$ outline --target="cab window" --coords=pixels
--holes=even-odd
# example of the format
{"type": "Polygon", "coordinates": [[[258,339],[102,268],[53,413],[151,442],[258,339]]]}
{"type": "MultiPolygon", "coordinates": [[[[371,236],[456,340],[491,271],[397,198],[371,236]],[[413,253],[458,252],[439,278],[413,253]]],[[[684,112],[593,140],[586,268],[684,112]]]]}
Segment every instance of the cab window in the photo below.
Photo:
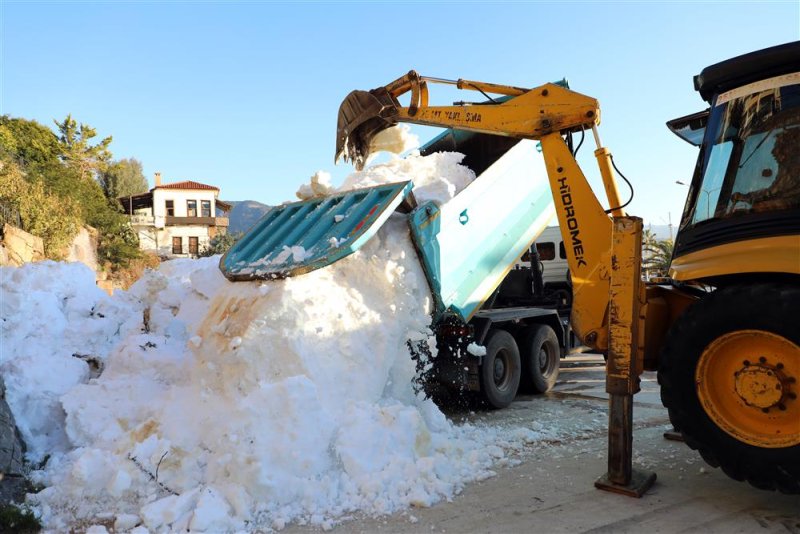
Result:
{"type": "Polygon", "coordinates": [[[536,246],[537,250],[542,261],[553,260],[555,259],[555,244],[552,242],[544,242],[542,243],[537,243],[536,246]]]}

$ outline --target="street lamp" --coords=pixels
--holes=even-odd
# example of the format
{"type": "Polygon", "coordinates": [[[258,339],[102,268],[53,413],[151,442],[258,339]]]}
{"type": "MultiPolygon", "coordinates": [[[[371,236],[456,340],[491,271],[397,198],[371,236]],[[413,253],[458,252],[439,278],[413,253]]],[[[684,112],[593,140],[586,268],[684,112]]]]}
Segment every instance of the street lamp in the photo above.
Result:
{"type": "MultiPolygon", "coordinates": [[[[711,193],[721,190],[721,187],[719,187],[709,190],[700,190],[700,192],[705,194],[706,206],[706,219],[710,218],[710,197],[711,193]]],[[[683,182],[679,180],[674,181],[676,184],[689,187],[689,184],[683,182]]]]}

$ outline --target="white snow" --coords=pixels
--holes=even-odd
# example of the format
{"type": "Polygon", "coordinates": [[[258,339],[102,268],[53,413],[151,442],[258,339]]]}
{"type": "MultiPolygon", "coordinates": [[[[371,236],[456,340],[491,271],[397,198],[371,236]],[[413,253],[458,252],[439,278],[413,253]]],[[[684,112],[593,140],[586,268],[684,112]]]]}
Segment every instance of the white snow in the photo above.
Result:
{"type": "Polygon", "coordinates": [[[64,428],[64,415],[59,398],[77,384],[88,381],[90,373],[88,358],[102,363],[119,340],[138,329],[141,322],[140,304],[124,294],[113,300],[95,285],[93,272],[82,263],[62,264],[46,261],[19,268],[0,267],[0,318],[0,371],[7,387],[6,396],[27,447],[27,457],[33,462],[39,462],[48,454],[68,450],[70,446],[64,428]]]}
{"type": "Polygon", "coordinates": [[[406,124],[398,124],[379,132],[370,142],[369,150],[370,154],[367,160],[367,164],[376,156],[378,152],[384,151],[399,155],[405,152],[418,148],[420,144],[418,136],[411,133],[410,126],[406,124]]]}
{"type": "Polygon", "coordinates": [[[487,354],[486,348],[472,341],[467,347],[467,352],[472,355],[477,356],[483,356],[487,354]]]}
{"type": "Polygon", "coordinates": [[[463,153],[441,152],[425,156],[413,153],[402,159],[395,159],[383,164],[374,165],[347,177],[338,191],[345,191],[390,183],[413,180],[414,184],[414,194],[418,202],[434,201],[445,203],[475,179],[474,171],[460,164],[464,157],[463,153]]]}
{"type": "Polygon", "coordinates": [[[296,245],[294,246],[284,246],[282,252],[270,263],[278,265],[285,264],[290,260],[295,263],[302,262],[310,254],[301,246],[296,245]]]}
{"type": "MultiPolygon", "coordinates": [[[[392,216],[375,237],[356,253],[328,267],[300,277],[268,282],[229,283],[217,269],[219,258],[171,261],[148,273],[131,288],[110,298],[95,287],[93,273],[78,264],[41,263],[2,269],[2,370],[11,404],[34,462],[51,455],[44,468],[33,475],[46,489],[29,497],[48,529],[62,532],[78,525],[116,524],[118,529],[161,531],[226,532],[277,529],[297,520],[327,529],[350,513],[383,514],[453,498],[469,482],[493,476],[495,465],[511,465],[507,454],[543,437],[543,429],[534,425],[505,431],[450,422],[431,401],[420,398],[411,387],[416,367],[407,350],[406,340],[428,341],[435,350],[429,329],[431,297],[402,216],[392,216]],[[87,362],[72,353],[91,356],[104,363],[102,375],[90,380],[87,362]]],[[[475,176],[459,164],[463,155],[443,153],[425,157],[414,155],[353,174],[345,184],[349,188],[414,178],[418,197],[445,202],[475,176]]]]}
{"type": "Polygon", "coordinates": [[[317,171],[311,178],[309,184],[303,184],[296,193],[297,198],[301,200],[307,200],[318,197],[323,197],[331,193],[334,189],[331,183],[331,175],[325,171],[317,171]]]}

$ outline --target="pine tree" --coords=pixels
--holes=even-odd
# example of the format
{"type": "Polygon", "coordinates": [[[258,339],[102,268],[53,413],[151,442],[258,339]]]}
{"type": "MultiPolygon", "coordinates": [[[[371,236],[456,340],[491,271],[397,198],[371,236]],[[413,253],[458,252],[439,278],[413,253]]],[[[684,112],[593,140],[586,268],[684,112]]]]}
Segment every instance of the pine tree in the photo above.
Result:
{"type": "Polygon", "coordinates": [[[112,140],[110,135],[94,145],[90,145],[90,140],[97,136],[96,130],[84,123],[77,123],[69,114],[62,122],[54,121],[59,133],[58,139],[61,149],[61,158],[68,166],[78,170],[82,179],[88,176],[94,177],[106,168],[111,157],[111,153],[108,147],[112,140]]]}

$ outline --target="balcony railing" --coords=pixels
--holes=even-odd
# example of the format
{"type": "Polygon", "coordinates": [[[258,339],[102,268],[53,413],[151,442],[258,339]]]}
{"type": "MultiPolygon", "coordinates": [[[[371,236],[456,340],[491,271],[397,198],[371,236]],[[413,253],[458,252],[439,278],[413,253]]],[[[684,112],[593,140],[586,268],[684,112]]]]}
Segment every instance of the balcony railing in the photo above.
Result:
{"type": "Polygon", "coordinates": [[[166,226],[191,225],[216,226],[221,226],[225,227],[229,226],[229,219],[226,217],[184,217],[166,216],[166,226]]]}
{"type": "Polygon", "coordinates": [[[153,216],[143,215],[139,215],[135,214],[129,216],[131,224],[136,225],[155,225],[155,219],[153,216]]]}

